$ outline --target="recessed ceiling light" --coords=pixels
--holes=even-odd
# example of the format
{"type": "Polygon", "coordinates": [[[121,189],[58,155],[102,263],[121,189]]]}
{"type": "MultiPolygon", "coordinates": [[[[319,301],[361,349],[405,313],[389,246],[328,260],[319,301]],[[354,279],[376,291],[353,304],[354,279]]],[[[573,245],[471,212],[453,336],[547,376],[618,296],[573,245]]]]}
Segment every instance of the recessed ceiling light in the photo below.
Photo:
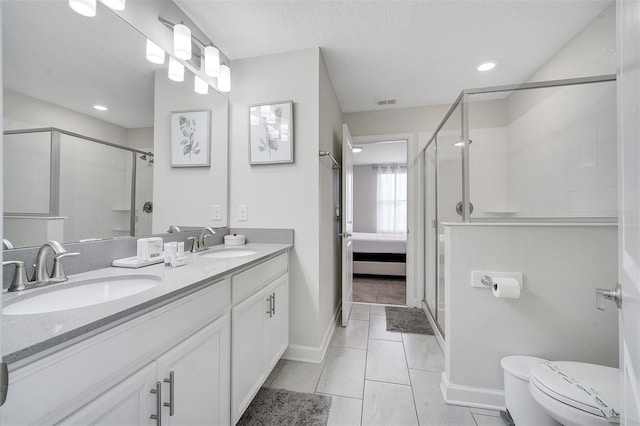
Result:
{"type": "Polygon", "coordinates": [[[486,60],[482,62],[477,65],[477,71],[478,71],[482,72],[491,70],[496,67],[497,63],[497,61],[493,59],[489,60],[486,60]]]}
{"type": "Polygon", "coordinates": [[[363,151],[363,150],[362,146],[353,146],[352,148],[352,152],[355,153],[359,153],[363,151]]]}
{"type": "Polygon", "coordinates": [[[101,111],[107,111],[108,109],[109,108],[103,105],[98,104],[94,104],[93,107],[95,109],[101,111]]]}

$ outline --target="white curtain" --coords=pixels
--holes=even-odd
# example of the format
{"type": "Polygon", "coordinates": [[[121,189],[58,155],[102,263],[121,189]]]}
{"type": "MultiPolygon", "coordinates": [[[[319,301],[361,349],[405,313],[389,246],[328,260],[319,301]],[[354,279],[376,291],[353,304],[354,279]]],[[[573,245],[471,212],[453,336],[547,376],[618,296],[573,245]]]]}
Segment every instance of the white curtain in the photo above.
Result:
{"type": "Polygon", "coordinates": [[[397,166],[376,166],[377,170],[377,233],[406,233],[407,227],[407,173],[406,166],[397,166]]]}

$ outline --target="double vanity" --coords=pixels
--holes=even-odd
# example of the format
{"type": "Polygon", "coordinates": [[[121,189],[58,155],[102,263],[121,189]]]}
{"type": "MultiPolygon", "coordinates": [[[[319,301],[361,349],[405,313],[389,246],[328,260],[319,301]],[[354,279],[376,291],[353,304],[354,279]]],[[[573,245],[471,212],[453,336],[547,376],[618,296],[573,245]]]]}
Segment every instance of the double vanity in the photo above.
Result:
{"type": "Polygon", "coordinates": [[[288,345],[289,301],[288,254],[291,244],[248,244],[240,247],[215,246],[199,253],[188,253],[187,266],[172,268],[159,264],[138,269],[106,268],[72,275],[68,281],[43,288],[4,294],[2,342],[3,358],[8,365],[10,382],[7,400],[0,410],[0,424],[141,424],[146,425],[193,424],[236,424],[288,345]]]}

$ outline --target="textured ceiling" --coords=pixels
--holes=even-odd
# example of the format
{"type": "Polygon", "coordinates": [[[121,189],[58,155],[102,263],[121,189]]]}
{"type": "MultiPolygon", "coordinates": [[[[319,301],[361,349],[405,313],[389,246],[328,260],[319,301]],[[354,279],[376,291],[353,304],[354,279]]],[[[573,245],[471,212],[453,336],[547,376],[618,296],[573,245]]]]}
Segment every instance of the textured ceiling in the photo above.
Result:
{"type": "Polygon", "coordinates": [[[535,0],[361,1],[282,1],[174,0],[231,60],[235,60],[314,47],[321,48],[343,112],[374,110],[378,99],[397,98],[396,108],[451,103],[462,89],[522,82],[536,70],[612,2],[608,0],[535,0]],[[475,71],[476,64],[487,58],[499,59],[499,65],[493,72],[481,74],[475,71]]]}

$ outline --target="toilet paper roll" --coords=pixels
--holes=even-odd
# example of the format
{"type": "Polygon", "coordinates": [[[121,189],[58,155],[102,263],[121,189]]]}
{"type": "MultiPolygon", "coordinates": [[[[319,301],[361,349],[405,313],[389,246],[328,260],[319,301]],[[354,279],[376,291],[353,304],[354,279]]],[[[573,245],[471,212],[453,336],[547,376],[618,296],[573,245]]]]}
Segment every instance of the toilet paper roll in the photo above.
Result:
{"type": "Polygon", "coordinates": [[[520,298],[520,286],[517,280],[513,278],[508,278],[493,278],[493,282],[492,291],[494,296],[498,298],[515,299],[520,298]]]}

